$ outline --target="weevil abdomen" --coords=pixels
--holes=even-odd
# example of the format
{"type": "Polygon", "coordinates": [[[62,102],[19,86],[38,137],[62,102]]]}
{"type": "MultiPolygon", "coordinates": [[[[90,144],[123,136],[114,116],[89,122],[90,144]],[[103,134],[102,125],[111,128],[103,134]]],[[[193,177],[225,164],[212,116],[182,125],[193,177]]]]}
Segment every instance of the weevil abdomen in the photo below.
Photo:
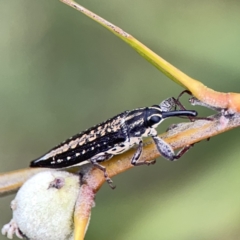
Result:
{"type": "Polygon", "coordinates": [[[106,121],[76,135],[63,142],[55,147],[39,158],[31,162],[30,167],[38,167],[61,168],[72,166],[78,164],[80,165],[85,163],[89,160],[94,156],[112,149],[116,148],[116,152],[118,150],[117,147],[122,145],[128,138],[126,127],[123,120],[127,113],[127,111],[106,121]]]}

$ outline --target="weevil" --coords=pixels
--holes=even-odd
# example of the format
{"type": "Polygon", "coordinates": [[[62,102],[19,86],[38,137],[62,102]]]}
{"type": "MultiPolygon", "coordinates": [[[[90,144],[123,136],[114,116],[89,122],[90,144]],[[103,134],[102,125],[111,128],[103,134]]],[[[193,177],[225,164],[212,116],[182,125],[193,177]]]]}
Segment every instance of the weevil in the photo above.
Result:
{"type": "Polygon", "coordinates": [[[160,104],[149,107],[138,108],[130,111],[125,111],[111,118],[106,121],[77,134],[58,145],[39,158],[31,162],[30,167],[63,168],[92,163],[94,166],[103,171],[105,179],[111,187],[113,187],[112,182],[107,173],[105,167],[99,163],[109,160],[115,155],[121,154],[136,145],[138,146],[131,160],[131,164],[135,166],[139,165],[148,164],[148,165],[152,162],[146,162],[138,161],[141,155],[143,148],[143,137],[152,137],[160,154],[167,159],[172,161],[180,158],[185,151],[175,154],[171,146],[158,136],[156,129],[161,122],[167,118],[174,117],[181,117],[185,116],[189,117],[193,117],[197,116],[197,112],[193,110],[172,110],[176,103],[174,98],[169,98],[160,104]]]}

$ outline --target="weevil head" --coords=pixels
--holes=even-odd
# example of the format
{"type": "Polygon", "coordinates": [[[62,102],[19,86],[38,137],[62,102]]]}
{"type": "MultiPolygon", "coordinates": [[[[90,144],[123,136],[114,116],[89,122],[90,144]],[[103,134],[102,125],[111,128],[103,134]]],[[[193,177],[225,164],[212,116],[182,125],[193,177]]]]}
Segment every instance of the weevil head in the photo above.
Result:
{"type": "Polygon", "coordinates": [[[156,105],[151,106],[153,107],[146,108],[145,119],[145,123],[147,127],[154,128],[158,127],[158,126],[161,122],[167,118],[172,117],[182,117],[184,116],[189,117],[193,117],[197,116],[197,112],[193,110],[183,110],[167,111],[163,111],[160,106],[156,105]]]}
{"type": "Polygon", "coordinates": [[[147,108],[146,109],[144,122],[145,122],[146,127],[155,128],[164,120],[163,113],[164,113],[160,107],[161,106],[155,105],[154,106],[147,108]]]}
{"type": "Polygon", "coordinates": [[[153,105],[152,107],[142,108],[136,109],[129,112],[124,121],[128,129],[128,133],[129,137],[144,137],[151,136],[156,133],[153,129],[157,128],[160,123],[167,118],[171,117],[175,117],[188,116],[194,117],[197,116],[197,111],[187,110],[163,111],[159,105],[153,105]]]}

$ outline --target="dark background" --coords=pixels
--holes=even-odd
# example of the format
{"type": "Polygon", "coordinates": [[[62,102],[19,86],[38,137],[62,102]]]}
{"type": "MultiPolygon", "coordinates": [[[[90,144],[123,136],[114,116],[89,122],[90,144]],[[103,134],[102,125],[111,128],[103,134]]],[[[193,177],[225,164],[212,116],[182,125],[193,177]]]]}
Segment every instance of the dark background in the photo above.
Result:
{"type": "MultiPolygon", "coordinates": [[[[0,171],[4,172],[26,167],[32,159],[36,158],[63,140],[80,131],[128,109],[155,104],[170,96],[177,96],[183,89],[168,79],[122,41],[96,23],[58,1],[2,0],[0,4],[0,111],[0,171]]],[[[174,163],[159,158],[156,165],[149,167],[138,167],[119,175],[113,179],[117,187],[113,192],[106,184],[97,195],[96,202],[86,239],[125,240],[131,239],[198,240],[233,240],[240,239],[240,193],[239,130],[236,129],[198,144],[178,162],[174,163]]],[[[82,0],[81,4],[130,33],[168,61],[192,77],[219,91],[240,91],[240,46],[240,2],[235,0],[199,0],[150,0],[146,1],[138,0],[82,0]]],[[[9,205],[14,196],[0,198],[0,227],[9,222],[11,215],[9,205]]],[[[163,132],[172,121],[166,121],[157,131],[163,132]]],[[[199,109],[200,115],[204,116],[212,112],[199,109]]],[[[175,118],[175,122],[182,121],[175,118]]],[[[0,240],[7,238],[0,236],[0,240]]]]}

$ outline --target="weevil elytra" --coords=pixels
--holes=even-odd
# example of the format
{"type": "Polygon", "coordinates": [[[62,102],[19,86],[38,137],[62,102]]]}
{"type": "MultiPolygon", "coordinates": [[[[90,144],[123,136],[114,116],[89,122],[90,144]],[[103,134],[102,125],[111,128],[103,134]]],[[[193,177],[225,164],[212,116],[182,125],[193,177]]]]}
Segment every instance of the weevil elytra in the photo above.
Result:
{"type": "Polygon", "coordinates": [[[183,117],[181,116],[193,117],[197,116],[197,112],[192,110],[172,110],[175,106],[175,98],[169,98],[160,104],[149,107],[138,108],[130,111],[126,111],[106,121],[77,134],[58,145],[39,158],[31,162],[30,166],[33,167],[60,168],[64,168],[91,163],[96,167],[103,171],[106,180],[112,188],[112,180],[109,178],[105,168],[99,163],[109,160],[115,155],[121,154],[136,145],[138,145],[137,149],[131,160],[131,164],[135,166],[149,163],[138,161],[141,155],[143,147],[142,137],[152,137],[161,155],[167,159],[172,161],[181,157],[184,151],[180,153],[175,154],[171,146],[159,137],[158,138],[156,128],[164,119],[171,117],[183,117]]]}

